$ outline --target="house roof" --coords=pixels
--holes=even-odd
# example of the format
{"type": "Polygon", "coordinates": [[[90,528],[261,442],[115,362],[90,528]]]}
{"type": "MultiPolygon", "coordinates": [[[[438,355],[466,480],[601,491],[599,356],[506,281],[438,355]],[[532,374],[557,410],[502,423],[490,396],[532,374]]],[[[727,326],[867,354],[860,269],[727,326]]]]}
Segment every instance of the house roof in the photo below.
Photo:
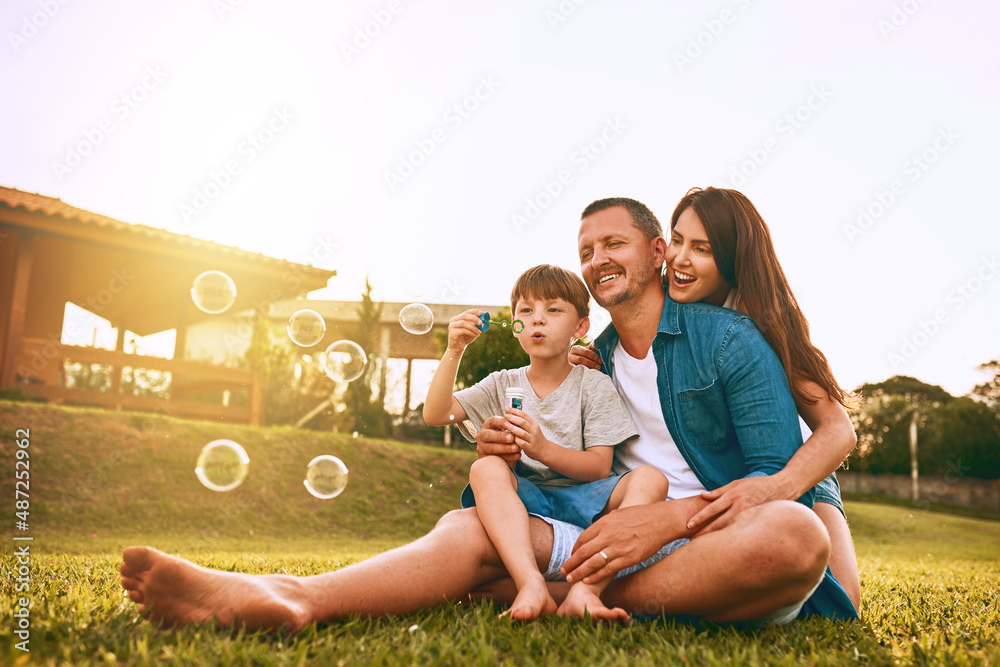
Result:
{"type": "Polygon", "coordinates": [[[40,214],[49,218],[56,218],[82,224],[93,229],[122,233],[164,244],[171,244],[190,249],[203,250],[266,265],[283,267],[294,266],[325,280],[316,289],[325,286],[325,281],[336,275],[336,270],[327,270],[295,263],[189,236],[145,225],[126,222],[104,215],[73,206],[57,198],[0,186],[0,207],[40,214]]]}
{"type": "MultiPolygon", "coordinates": [[[[30,232],[33,238],[31,303],[61,310],[59,300],[71,302],[142,335],[190,324],[211,316],[196,309],[189,296],[194,277],[207,270],[225,271],[237,284],[238,295],[233,310],[257,309],[266,313],[271,304],[323,288],[336,271],[295,263],[144,225],[128,223],[67,204],[57,198],[0,186],[0,226],[14,229],[19,236],[30,232]],[[122,274],[129,278],[122,286],[122,274]]],[[[12,243],[0,244],[0,260],[13,261],[12,243]]]]}

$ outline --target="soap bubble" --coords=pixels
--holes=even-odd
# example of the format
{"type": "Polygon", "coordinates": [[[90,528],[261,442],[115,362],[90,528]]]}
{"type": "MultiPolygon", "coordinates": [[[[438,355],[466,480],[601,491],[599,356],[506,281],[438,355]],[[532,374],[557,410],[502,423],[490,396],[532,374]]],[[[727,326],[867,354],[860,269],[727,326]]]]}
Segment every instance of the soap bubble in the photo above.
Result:
{"type": "Polygon", "coordinates": [[[195,472],[198,478],[204,486],[212,490],[222,492],[231,490],[239,486],[248,474],[249,458],[244,448],[237,443],[230,440],[216,440],[204,446],[197,460],[195,472]]]}
{"type": "Polygon", "coordinates": [[[399,321],[404,330],[410,333],[417,334],[425,334],[431,330],[434,320],[432,311],[427,305],[420,303],[412,303],[403,307],[399,314],[399,321]]]}
{"type": "Polygon", "coordinates": [[[290,339],[296,344],[303,347],[312,347],[321,341],[326,331],[326,324],[323,318],[318,312],[308,309],[302,309],[292,314],[289,319],[286,328],[290,339]]]}
{"type": "Polygon", "coordinates": [[[333,343],[326,349],[324,361],[324,371],[332,380],[340,382],[350,382],[360,377],[363,373],[368,360],[364,351],[357,343],[347,340],[341,340],[333,343]]]}
{"type": "Polygon", "coordinates": [[[348,470],[340,459],[331,455],[320,455],[308,463],[304,484],[308,492],[316,498],[325,499],[331,499],[341,494],[347,485],[348,477],[348,470]]]}
{"type": "Polygon", "coordinates": [[[205,271],[195,278],[191,290],[192,300],[197,307],[204,312],[211,314],[222,313],[231,307],[235,301],[237,293],[235,282],[222,271],[205,271]]]}

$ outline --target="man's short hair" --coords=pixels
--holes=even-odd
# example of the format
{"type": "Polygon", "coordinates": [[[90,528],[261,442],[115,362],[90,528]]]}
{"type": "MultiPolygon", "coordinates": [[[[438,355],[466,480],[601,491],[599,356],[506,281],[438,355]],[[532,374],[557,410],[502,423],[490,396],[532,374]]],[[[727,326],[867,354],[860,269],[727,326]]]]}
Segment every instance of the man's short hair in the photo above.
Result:
{"type": "Polygon", "coordinates": [[[625,208],[629,213],[634,225],[644,236],[647,241],[663,235],[661,224],[649,208],[640,202],[629,198],[615,197],[595,201],[586,207],[581,216],[582,219],[601,211],[618,206],[625,208]]]}
{"type": "Polygon", "coordinates": [[[519,300],[532,297],[540,299],[563,299],[574,306],[580,318],[589,317],[590,294],[583,280],[576,274],[560,267],[548,264],[543,264],[527,270],[517,279],[511,293],[511,306],[512,318],[516,318],[516,305],[519,300]]]}

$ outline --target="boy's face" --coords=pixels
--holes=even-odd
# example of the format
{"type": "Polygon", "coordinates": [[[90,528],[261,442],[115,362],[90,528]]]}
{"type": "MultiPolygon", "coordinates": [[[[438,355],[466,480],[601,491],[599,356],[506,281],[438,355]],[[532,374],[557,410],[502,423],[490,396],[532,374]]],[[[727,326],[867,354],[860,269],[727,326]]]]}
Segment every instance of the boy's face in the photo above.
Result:
{"type": "Polygon", "coordinates": [[[514,320],[519,319],[525,324],[520,333],[515,334],[523,348],[532,360],[553,358],[559,356],[566,356],[573,341],[586,335],[589,328],[589,318],[580,316],[574,306],[563,298],[549,299],[527,296],[519,299],[515,305],[514,320]]]}

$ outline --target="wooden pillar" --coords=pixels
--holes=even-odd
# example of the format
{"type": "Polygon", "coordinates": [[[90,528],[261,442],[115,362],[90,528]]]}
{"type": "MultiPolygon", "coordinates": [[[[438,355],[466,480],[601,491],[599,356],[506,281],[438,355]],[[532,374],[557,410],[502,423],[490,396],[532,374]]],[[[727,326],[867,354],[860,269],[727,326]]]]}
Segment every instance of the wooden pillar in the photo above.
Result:
{"type": "Polygon", "coordinates": [[[33,232],[20,230],[13,279],[11,300],[0,374],[0,389],[14,386],[16,379],[16,361],[20,352],[29,291],[33,254],[33,232]]]}
{"type": "Polygon", "coordinates": [[[406,358],[405,394],[403,415],[406,415],[410,411],[411,389],[412,367],[413,358],[406,358]]]}
{"type": "Polygon", "coordinates": [[[188,313],[190,301],[189,297],[185,296],[180,299],[178,311],[173,359],[178,361],[185,360],[186,335],[188,326],[188,313]]]}
{"type": "MultiPolygon", "coordinates": [[[[111,363],[109,394],[118,399],[121,393],[121,378],[124,368],[115,363],[111,363]]],[[[124,337],[125,327],[123,323],[119,322],[115,327],[117,332],[115,346],[115,353],[123,353],[124,349],[124,337]]],[[[113,409],[120,410],[121,408],[120,401],[116,400],[113,405],[113,409]]]]}
{"type": "MultiPolygon", "coordinates": [[[[248,395],[248,400],[250,412],[249,422],[251,425],[258,426],[262,424],[262,406],[263,402],[262,391],[262,378],[259,372],[255,369],[253,373],[248,395]]],[[[252,330],[256,331],[257,327],[264,316],[260,309],[255,308],[253,312],[251,320],[252,324],[252,330]]]]}

